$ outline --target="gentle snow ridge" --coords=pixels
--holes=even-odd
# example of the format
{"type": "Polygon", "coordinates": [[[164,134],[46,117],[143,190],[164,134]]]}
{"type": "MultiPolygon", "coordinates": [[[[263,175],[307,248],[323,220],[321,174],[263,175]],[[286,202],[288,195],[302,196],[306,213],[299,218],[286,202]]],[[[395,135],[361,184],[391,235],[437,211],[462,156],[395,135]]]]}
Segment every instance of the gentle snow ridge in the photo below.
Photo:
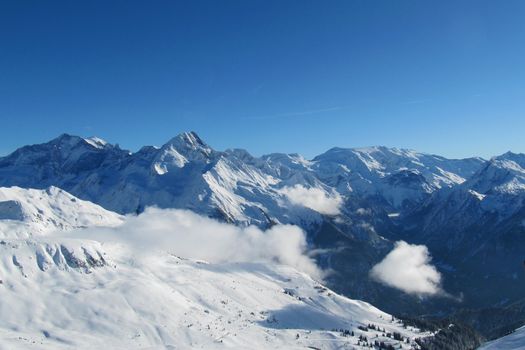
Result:
{"type": "Polygon", "coordinates": [[[27,237],[45,234],[58,229],[62,230],[92,226],[113,226],[120,225],[123,221],[123,217],[115,213],[106,210],[99,206],[87,201],[81,200],[56,187],[50,187],[46,190],[32,189],[25,189],[16,187],[0,188],[0,238],[27,237]]]}

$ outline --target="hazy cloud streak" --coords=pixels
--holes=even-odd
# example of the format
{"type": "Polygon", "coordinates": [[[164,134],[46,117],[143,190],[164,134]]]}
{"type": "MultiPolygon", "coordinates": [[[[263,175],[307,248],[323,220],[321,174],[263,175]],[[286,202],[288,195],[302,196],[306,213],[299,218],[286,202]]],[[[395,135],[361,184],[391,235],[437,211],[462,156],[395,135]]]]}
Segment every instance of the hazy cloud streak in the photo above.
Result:
{"type": "Polygon", "coordinates": [[[322,214],[331,215],[338,215],[340,212],[340,207],[342,203],[342,197],[336,192],[329,194],[323,190],[318,188],[307,188],[299,184],[292,187],[286,187],[280,190],[293,204],[306,207],[316,211],[322,214]]]}

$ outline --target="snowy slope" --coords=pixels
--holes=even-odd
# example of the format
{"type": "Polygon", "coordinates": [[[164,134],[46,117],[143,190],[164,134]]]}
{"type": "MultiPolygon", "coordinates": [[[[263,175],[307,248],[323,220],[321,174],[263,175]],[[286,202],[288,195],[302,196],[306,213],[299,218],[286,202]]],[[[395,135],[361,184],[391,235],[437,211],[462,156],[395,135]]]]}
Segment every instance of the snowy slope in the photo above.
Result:
{"type": "Polygon", "coordinates": [[[525,349],[525,326],[520,328],[511,334],[493,341],[487,343],[479,348],[479,350],[520,350],[525,349]]]}
{"type": "Polygon", "coordinates": [[[346,337],[340,332],[331,329],[345,329],[367,337],[393,344],[400,343],[376,331],[363,331],[356,328],[371,323],[392,332],[398,332],[411,339],[427,335],[413,330],[406,330],[388,315],[366,303],[340,297],[305,275],[287,267],[244,263],[215,265],[186,260],[161,252],[139,259],[121,252],[122,247],[104,247],[102,253],[94,242],[57,243],[39,240],[22,241],[4,240],[1,247],[0,322],[0,349],[26,348],[34,344],[43,349],[108,347],[113,348],[145,348],[149,347],[196,348],[250,348],[254,349],[315,347],[320,349],[351,348],[357,343],[357,337],[346,337]],[[97,265],[83,256],[74,261],[84,262],[88,269],[69,262],[82,253],[66,253],[65,263],[55,263],[54,255],[57,250],[63,252],[68,244],[88,248],[105,258],[97,265]],[[45,270],[39,269],[39,255],[51,262],[45,270]]]}
{"type": "MultiPolygon", "coordinates": [[[[102,347],[116,349],[143,348],[244,348],[257,349],[280,348],[315,348],[320,349],[365,348],[365,342],[357,347],[359,335],[407,349],[416,337],[430,336],[411,328],[405,329],[389,315],[366,303],[339,296],[316,281],[292,268],[271,263],[220,263],[212,264],[176,256],[165,250],[135,248],[124,239],[100,242],[82,238],[82,229],[66,236],[56,231],[45,236],[34,233],[32,238],[2,238],[0,242],[0,349],[89,349],[102,347]],[[410,341],[401,343],[382,334],[397,332],[410,341]],[[386,330],[358,329],[369,324],[386,330]]],[[[43,214],[55,215],[60,208],[54,207],[43,214]]],[[[13,220],[13,224],[24,225],[22,221],[13,220]]]]}
{"type": "Polygon", "coordinates": [[[120,215],[106,210],[101,207],[90,202],[81,200],[56,187],[50,187],[44,190],[34,189],[25,189],[16,187],[0,188],[0,238],[27,237],[34,235],[42,235],[60,229],[60,230],[78,228],[90,226],[113,226],[121,224],[123,219],[120,215]]]}

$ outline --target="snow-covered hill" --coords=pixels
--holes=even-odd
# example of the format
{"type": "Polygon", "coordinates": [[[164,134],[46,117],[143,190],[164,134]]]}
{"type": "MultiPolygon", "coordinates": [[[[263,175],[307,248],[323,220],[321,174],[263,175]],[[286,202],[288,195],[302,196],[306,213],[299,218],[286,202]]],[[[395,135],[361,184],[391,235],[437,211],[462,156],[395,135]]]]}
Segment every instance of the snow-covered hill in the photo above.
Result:
{"type": "Polygon", "coordinates": [[[122,223],[122,216],[104,209],[99,206],[87,201],[81,200],[56,187],[50,187],[44,190],[13,187],[5,188],[0,188],[0,238],[29,237],[36,235],[43,235],[52,231],[94,226],[114,226],[122,223]]]}
{"type": "Polygon", "coordinates": [[[509,335],[487,343],[480,347],[479,350],[520,350],[525,349],[525,325],[509,335]]]}
{"type": "Polygon", "coordinates": [[[282,266],[245,263],[229,264],[212,264],[186,260],[161,251],[139,259],[117,246],[101,246],[94,242],[59,241],[35,239],[31,240],[3,240],[0,246],[0,272],[2,279],[0,286],[0,349],[25,349],[31,346],[41,349],[90,349],[101,346],[116,349],[143,348],[245,348],[256,349],[279,348],[313,348],[326,349],[355,348],[360,335],[366,336],[369,342],[376,340],[391,344],[400,344],[403,349],[411,348],[405,340],[428,335],[412,329],[405,329],[389,315],[364,302],[354,301],[340,296],[296,270],[282,266]],[[382,334],[399,332],[406,342],[399,342],[382,334]],[[369,323],[386,331],[360,330],[359,326],[366,328],[369,323]]]}
{"type": "MultiPolygon", "coordinates": [[[[262,349],[273,348],[358,349],[376,341],[406,349],[415,346],[414,339],[431,335],[409,327],[405,328],[391,316],[364,302],[352,300],[338,295],[318,282],[293,268],[270,262],[209,263],[174,255],[166,248],[128,244],[139,233],[144,241],[157,238],[158,221],[148,223],[134,216],[131,223],[111,229],[98,229],[101,235],[88,234],[94,228],[79,228],[67,234],[60,231],[93,223],[115,225],[122,221],[121,217],[76,199],[63,191],[53,188],[46,191],[15,189],[3,189],[2,195],[19,204],[16,210],[4,211],[0,223],[10,222],[10,230],[17,225],[28,231],[36,226],[26,226],[35,208],[38,214],[32,223],[44,227],[55,220],[54,231],[28,232],[24,238],[19,238],[7,231],[0,242],[0,349],[89,349],[102,347],[116,349],[143,348],[239,348],[262,349]],[[105,221],[93,220],[93,209],[109,218],[105,221]],[[82,224],[73,226],[72,221],[82,224]]],[[[199,219],[200,225],[190,225],[187,216],[181,225],[169,226],[176,230],[187,228],[187,232],[179,232],[177,238],[195,234],[209,224],[210,219],[199,219]]],[[[209,234],[224,234],[225,224],[216,223],[209,234]]],[[[254,240],[255,231],[245,232],[254,240]]]]}

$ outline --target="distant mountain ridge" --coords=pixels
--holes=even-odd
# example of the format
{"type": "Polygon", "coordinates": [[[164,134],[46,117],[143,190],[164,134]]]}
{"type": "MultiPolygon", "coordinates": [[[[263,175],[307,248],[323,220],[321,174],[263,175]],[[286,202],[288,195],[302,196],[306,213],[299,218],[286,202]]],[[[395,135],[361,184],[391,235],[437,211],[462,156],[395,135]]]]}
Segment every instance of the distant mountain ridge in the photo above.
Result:
{"type": "Polygon", "coordinates": [[[98,138],[85,139],[65,134],[47,143],[22,147],[6,157],[0,158],[0,185],[43,188],[54,185],[82,198],[88,199],[120,213],[134,212],[148,205],[157,205],[163,207],[188,207],[209,213],[216,208],[233,221],[265,224],[265,216],[260,214],[259,209],[271,214],[272,209],[282,210],[283,206],[270,205],[269,200],[275,202],[281,197],[275,192],[286,186],[301,185],[320,188],[324,190],[334,189],[344,196],[378,197],[392,210],[413,206],[438,189],[462,183],[485,163],[481,158],[450,160],[441,157],[393,148],[379,147],[351,149],[334,148],[309,161],[296,154],[272,154],[256,158],[244,150],[216,151],[202,141],[196,133],[189,132],[178,135],[159,148],[146,146],[134,153],[120,149],[98,138]],[[155,192],[153,196],[144,193],[144,189],[155,192]],[[117,191],[119,199],[114,199],[117,191]]]}

